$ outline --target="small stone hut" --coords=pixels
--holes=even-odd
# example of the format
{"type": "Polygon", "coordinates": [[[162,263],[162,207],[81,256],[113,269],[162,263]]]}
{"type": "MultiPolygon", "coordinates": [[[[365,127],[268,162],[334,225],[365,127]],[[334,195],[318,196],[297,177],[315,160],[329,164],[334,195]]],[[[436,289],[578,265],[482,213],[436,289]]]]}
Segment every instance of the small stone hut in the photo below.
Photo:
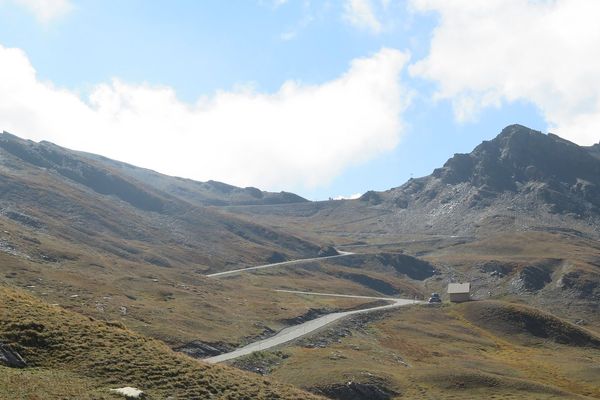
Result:
{"type": "Polygon", "coordinates": [[[448,291],[449,299],[452,302],[464,302],[470,300],[470,283],[468,282],[466,283],[449,283],[447,293],[448,291]]]}

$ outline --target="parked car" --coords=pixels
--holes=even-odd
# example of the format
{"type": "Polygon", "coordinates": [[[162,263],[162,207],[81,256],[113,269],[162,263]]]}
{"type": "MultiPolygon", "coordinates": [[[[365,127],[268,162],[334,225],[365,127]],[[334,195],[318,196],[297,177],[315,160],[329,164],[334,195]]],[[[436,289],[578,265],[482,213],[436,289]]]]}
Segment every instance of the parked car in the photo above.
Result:
{"type": "Polygon", "coordinates": [[[437,293],[432,293],[430,299],[429,297],[428,303],[441,303],[441,299],[439,294],[437,293]]]}

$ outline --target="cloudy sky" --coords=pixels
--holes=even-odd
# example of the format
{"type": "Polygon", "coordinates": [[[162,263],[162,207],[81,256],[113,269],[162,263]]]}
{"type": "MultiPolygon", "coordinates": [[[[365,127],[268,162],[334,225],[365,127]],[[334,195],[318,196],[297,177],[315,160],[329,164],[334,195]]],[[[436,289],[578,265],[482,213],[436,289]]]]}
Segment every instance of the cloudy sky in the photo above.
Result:
{"type": "Polygon", "coordinates": [[[245,0],[233,1],[211,0],[0,0],[0,129],[37,141],[46,140],[75,149],[93,152],[172,175],[268,189],[294,191],[310,199],[349,196],[371,189],[383,190],[400,184],[412,176],[427,175],[455,152],[467,152],[483,140],[491,139],[507,124],[520,123],[545,132],[551,131],[584,146],[600,142],[600,0],[405,0],[245,0]]]}

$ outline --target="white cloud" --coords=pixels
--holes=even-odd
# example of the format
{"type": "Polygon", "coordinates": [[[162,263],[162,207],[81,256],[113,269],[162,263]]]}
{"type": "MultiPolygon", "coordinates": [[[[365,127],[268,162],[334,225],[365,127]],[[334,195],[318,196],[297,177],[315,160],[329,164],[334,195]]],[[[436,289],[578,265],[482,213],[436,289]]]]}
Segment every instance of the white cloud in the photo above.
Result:
{"type": "Polygon", "coordinates": [[[38,20],[43,23],[47,23],[68,13],[73,7],[70,0],[12,0],[15,4],[22,6],[35,15],[38,20]]]}
{"type": "Polygon", "coordinates": [[[434,11],[440,14],[440,23],[434,31],[429,56],[410,67],[413,75],[437,81],[440,85],[436,97],[442,99],[452,99],[458,120],[467,120],[474,117],[481,108],[519,100],[530,101],[538,107],[555,133],[581,144],[591,144],[600,140],[600,23],[600,2],[585,0],[556,0],[550,1],[498,0],[475,1],[413,0],[412,5],[419,11],[434,11]]]}
{"type": "Polygon", "coordinates": [[[222,91],[191,104],[181,102],[171,88],[146,85],[131,85],[118,80],[96,86],[86,100],[75,93],[39,80],[25,53],[18,49],[0,48],[0,129],[35,140],[48,140],[67,147],[93,152],[170,174],[202,180],[215,179],[243,186],[252,185],[274,190],[313,187],[326,184],[348,166],[366,161],[395,147],[403,131],[402,114],[410,100],[410,93],[399,81],[400,72],[408,60],[408,55],[393,49],[383,49],[371,57],[352,60],[349,70],[337,78],[319,85],[310,85],[287,80],[276,93],[261,93],[251,89],[222,91]]]}
{"type": "Polygon", "coordinates": [[[348,196],[340,195],[333,197],[333,200],[351,200],[360,198],[362,195],[362,193],[356,193],[348,196]]]}
{"type": "Polygon", "coordinates": [[[343,16],[345,20],[354,26],[360,29],[364,29],[372,32],[373,33],[380,33],[382,30],[382,24],[376,16],[373,5],[370,0],[345,0],[344,7],[344,12],[343,16]]]}

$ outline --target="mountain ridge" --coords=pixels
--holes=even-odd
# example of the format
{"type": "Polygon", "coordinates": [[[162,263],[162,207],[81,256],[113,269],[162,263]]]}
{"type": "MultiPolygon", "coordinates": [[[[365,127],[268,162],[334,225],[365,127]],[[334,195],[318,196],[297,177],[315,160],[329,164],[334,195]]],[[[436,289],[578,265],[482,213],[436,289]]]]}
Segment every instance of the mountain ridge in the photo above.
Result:
{"type": "MultiPolygon", "coordinates": [[[[81,180],[82,176],[75,175],[69,167],[90,165],[94,167],[99,167],[119,172],[127,177],[154,189],[169,193],[174,196],[198,206],[209,205],[243,205],[274,204],[300,202],[306,202],[307,200],[295,194],[283,191],[279,193],[263,191],[253,187],[242,188],[212,180],[201,182],[190,179],[165,175],[152,170],[135,166],[131,164],[110,159],[106,157],[86,152],[70,150],[47,141],[36,142],[23,139],[5,131],[0,134],[0,147],[13,154],[40,167],[53,169],[67,177],[83,184],[90,183],[81,180]]],[[[145,207],[152,211],[160,211],[160,205],[145,207]]]]}
{"type": "Polygon", "coordinates": [[[22,223],[28,221],[39,228],[45,226],[71,240],[95,247],[107,249],[125,259],[145,258],[155,260],[162,265],[203,264],[215,269],[231,263],[254,263],[269,260],[274,253],[284,258],[317,256],[321,246],[285,232],[265,227],[255,221],[244,221],[233,215],[200,204],[201,200],[196,201],[149,184],[78,153],[47,143],[43,144],[27,141],[7,133],[0,135],[0,214],[22,223]],[[154,245],[154,253],[161,252],[160,256],[143,256],[147,251],[140,248],[139,241],[154,245]],[[112,236],[121,240],[137,242],[115,247],[112,243],[112,236]],[[120,247],[132,249],[124,252],[120,247]]]}
{"type": "Polygon", "coordinates": [[[593,155],[595,149],[582,147],[551,134],[546,134],[518,125],[507,126],[495,139],[481,143],[471,153],[454,155],[440,168],[435,169],[431,175],[411,180],[400,186],[384,192],[374,192],[364,195],[360,200],[369,203],[386,203],[378,207],[401,211],[405,214],[417,213],[434,226],[436,220],[451,219],[456,216],[450,224],[459,229],[470,222],[473,227],[476,219],[510,211],[513,217],[530,217],[542,223],[565,225],[560,219],[576,220],[591,227],[597,226],[600,215],[600,160],[593,155]]]}
{"type": "MultiPolygon", "coordinates": [[[[479,387],[537,399],[547,383],[552,385],[547,396],[596,393],[597,371],[583,370],[595,362],[579,356],[597,354],[597,348],[568,346],[583,328],[599,332],[600,256],[597,165],[600,145],[585,147],[514,124],[467,154],[455,155],[433,173],[384,192],[369,191],[358,200],[312,202],[280,199],[277,203],[242,204],[250,197],[270,196],[217,182],[187,182],[97,156],[17,139],[0,144],[0,285],[26,292],[49,304],[56,304],[94,319],[65,332],[81,329],[107,334],[102,321],[119,321],[133,331],[166,343],[173,349],[204,349],[226,351],[269,336],[306,317],[365,306],[356,300],[273,292],[279,289],[372,296],[385,294],[425,300],[432,291],[443,294],[449,282],[470,281],[473,300],[495,300],[503,304],[496,320],[472,315],[476,328],[457,316],[461,306],[433,307],[416,305],[409,310],[372,316],[385,331],[367,329],[371,317],[347,322],[272,353],[260,352],[239,364],[249,369],[313,391],[339,397],[353,393],[369,399],[372,393],[400,393],[407,398],[421,398],[426,393],[447,395],[447,385],[460,387],[461,395],[481,393],[461,386],[466,378],[479,387]],[[316,260],[213,279],[206,274],[253,265],[318,256],[331,246],[358,254],[332,260],[316,260]],[[519,363],[523,350],[544,360],[544,376],[533,366],[516,372],[525,380],[507,379],[506,370],[519,363]],[[526,318],[524,337],[509,347],[503,337],[521,317],[526,318]],[[529,345],[563,346],[560,355],[549,356],[544,348],[538,353],[529,345]],[[513,312],[510,303],[523,303],[543,311],[513,312]],[[439,368],[440,362],[462,372],[454,378],[439,368]],[[445,359],[428,349],[449,346],[445,359]],[[490,354],[498,355],[498,348],[507,350],[500,365],[490,354]],[[585,380],[583,385],[571,386],[572,377],[585,380]],[[481,341],[484,330],[495,333],[481,341]],[[428,386],[437,379],[439,390],[428,386]],[[557,318],[544,316],[549,310],[557,318]],[[478,374],[484,365],[487,375],[478,374]]],[[[61,371],[53,357],[65,349],[63,344],[81,338],[63,333],[61,323],[50,327],[62,335],[57,353],[18,342],[30,338],[47,340],[48,326],[11,323],[3,338],[52,373],[61,371]]],[[[132,369],[133,383],[151,391],[162,391],[170,381],[148,382],[141,368],[132,369]]],[[[69,368],[61,372],[65,382],[80,377],[91,390],[104,387],[69,368]]],[[[81,365],[96,364],[83,353],[73,353],[81,365]]],[[[161,360],[152,357],[147,368],[160,371],[161,360]]],[[[106,379],[115,379],[103,362],[100,368],[106,379]]],[[[120,336],[114,340],[138,340],[136,335],[120,336]]],[[[469,303],[487,310],[486,301],[469,303]]],[[[37,319],[43,321],[47,308],[38,312],[37,319]]],[[[212,384],[200,383],[199,392],[212,384]]],[[[23,307],[17,319],[29,312],[23,307]]],[[[131,371],[122,361],[122,371],[131,371]]]]}

